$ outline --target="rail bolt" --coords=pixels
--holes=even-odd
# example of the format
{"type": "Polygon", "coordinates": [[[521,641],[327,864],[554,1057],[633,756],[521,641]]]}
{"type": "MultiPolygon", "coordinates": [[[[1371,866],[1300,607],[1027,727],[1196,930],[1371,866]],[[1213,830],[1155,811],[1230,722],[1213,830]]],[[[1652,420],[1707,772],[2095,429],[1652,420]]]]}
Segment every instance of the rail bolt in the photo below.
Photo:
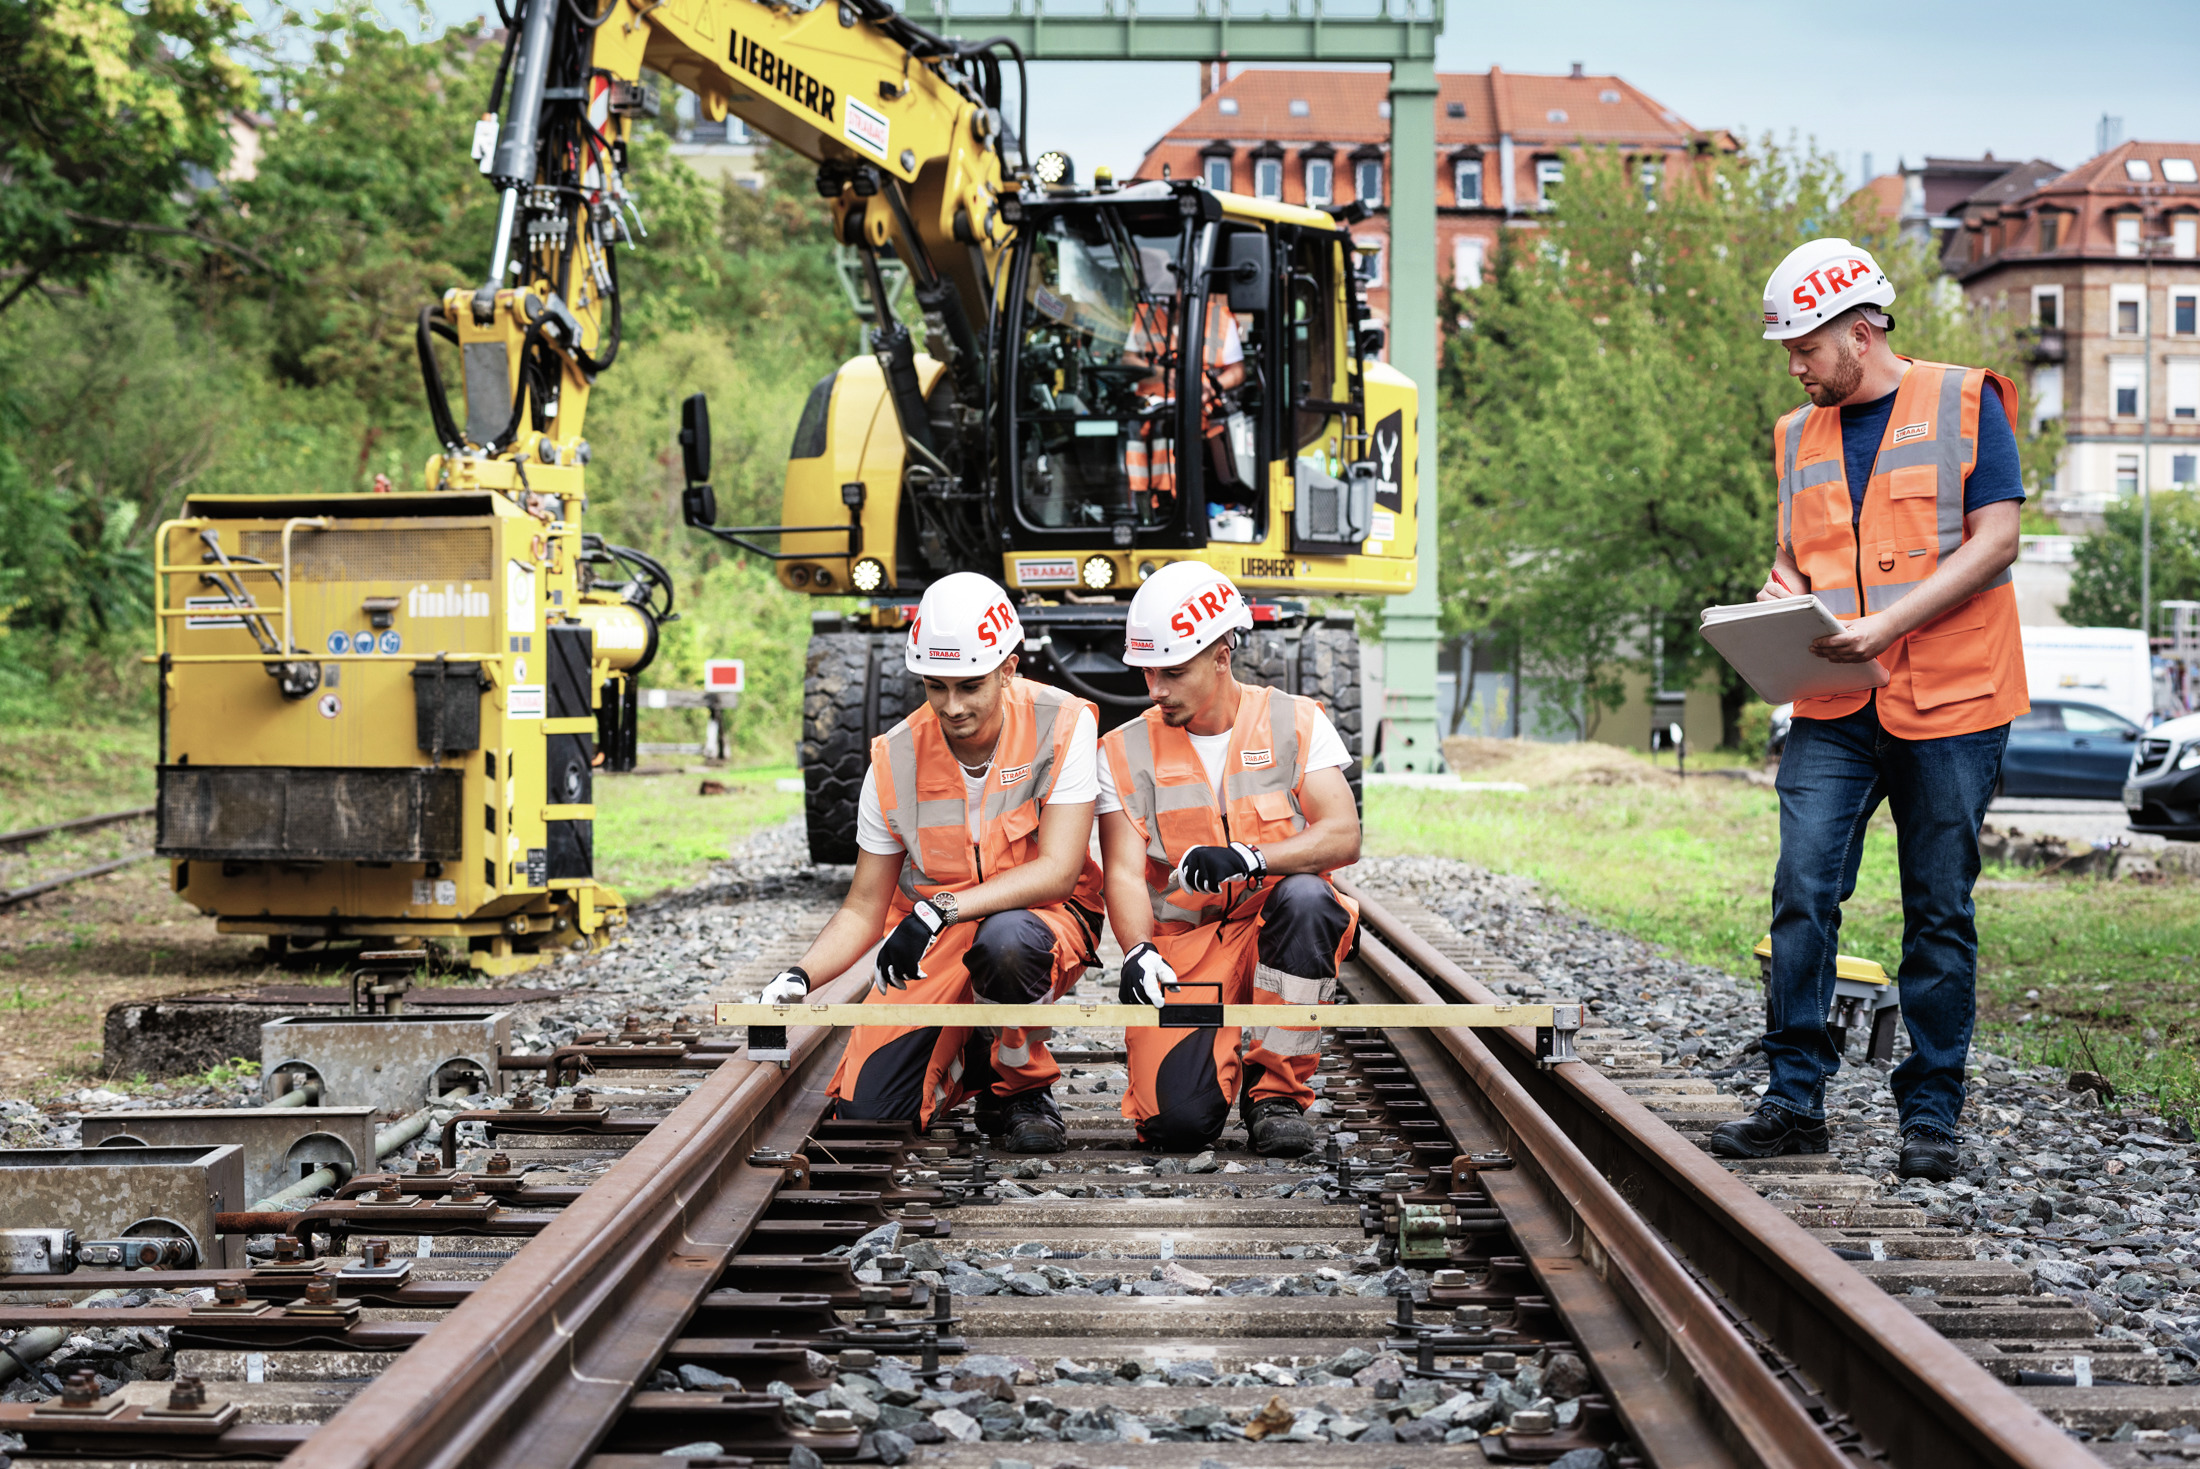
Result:
{"type": "Polygon", "coordinates": [[[465,1203],[477,1201],[480,1194],[471,1175],[464,1173],[454,1173],[451,1178],[448,1196],[448,1201],[454,1203],[465,1203]]]}
{"type": "Polygon", "coordinates": [[[1458,1269],[1441,1269],[1434,1272],[1431,1279],[1432,1285],[1439,1287],[1464,1287],[1468,1283],[1465,1271],[1458,1269]]]}
{"type": "Polygon", "coordinates": [[[167,1407],[171,1411],[185,1411],[203,1408],[206,1404],[207,1396],[203,1380],[196,1376],[186,1374],[178,1376],[172,1383],[167,1407]]]}
{"type": "Polygon", "coordinates": [[[487,1162],[485,1172],[491,1175],[509,1175],[512,1171],[512,1160],[508,1154],[502,1151],[492,1152],[487,1162]]]}
{"type": "MultiPolygon", "coordinates": [[[[1487,1330],[1491,1322],[1490,1309],[1482,1304],[1456,1307],[1453,1318],[1455,1327],[1462,1330],[1487,1330]]],[[[1464,1272],[1449,1272],[1460,1276],[1463,1283],[1464,1272]]]]}
{"type": "Polygon", "coordinates": [[[855,1420],[852,1411],[844,1409],[824,1409],[816,1411],[815,1426],[820,1433],[850,1433],[855,1431],[855,1420]]]}
{"type": "Polygon", "coordinates": [[[533,1110],[537,1108],[538,1102],[531,1088],[522,1086],[513,1095],[509,1104],[510,1110],[521,1111],[533,1110]]]}
{"type": "Polygon", "coordinates": [[[903,1205],[901,1211],[902,1218],[906,1222],[925,1220],[931,1220],[934,1216],[929,1202],[915,1201],[903,1205]]]}
{"type": "Polygon", "coordinates": [[[1514,1353],[1507,1351],[1491,1351],[1482,1354],[1480,1360],[1482,1369],[1485,1373],[1504,1374],[1517,1370],[1517,1358],[1514,1353]]]}
{"type": "Polygon", "coordinates": [[[1539,1409],[1522,1409],[1513,1413],[1508,1421],[1506,1433],[1516,1436],[1539,1436],[1551,1434],[1554,1429],[1554,1418],[1550,1411],[1539,1409]]]}
{"type": "Polygon", "coordinates": [[[215,1288],[216,1303],[227,1306],[240,1306],[246,1304],[248,1299],[247,1287],[242,1280],[229,1280],[216,1283],[215,1288]]]}
{"type": "Polygon", "coordinates": [[[873,1262],[879,1267],[883,1281],[891,1282],[905,1280],[907,1276],[907,1257],[900,1254],[885,1254],[877,1257],[873,1262]]]}
{"type": "Polygon", "coordinates": [[[97,1376],[91,1369],[84,1369],[70,1374],[63,1382],[62,1399],[64,1406],[76,1408],[90,1408],[100,1396],[97,1376]]]}
{"type": "Polygon", "coordinates": [[[838,1356],[838,1366],[844,1371],[869,1372],[876,1367],[878,1359],[877,1352],[868,1348],[846,1348],[838,1356]]]}
{"type": "Polygon", "coordinates": [[[382,1203],[397,1203],[402,1201],[405,1196],[402,1187],[393,1175],[378,1187],[371,1197],[373,1202],[382,1203]]]}
{"type": "Polygon", "coordinates": [[[380,1238],[370,1238],[363,1241],[361,1247],[362,1262],[367,1269],[383,1269],[388,1265],[392,1246],[390,1239],[380,1238]]]}
{"type": "Polygon", "coordinates": [[[569,1108],[574,1112],[595,1110],[595,1101],[589,1089],[582,1087],[573,1090],[569,1099],[569,1108]]]}
{"type": "Polygon", "coordinates": [[[760,1148],[752,1151],[747,1160],[750,1166],[765,1168],[783,1167],[791,1160],[792,1154],[786,1150],[773,1148],[760,1148]]]}
{"type": "Polygon", "coordinates": [[[279,1263],[292,1263],[300,1261],[303,1253],[301,1243],[295,1236],[281,1235],[276,1238],[274,1246],[274,1258],[279,1263]]]}
{"type": "Polygon", "coordinates": [[[334,1280],[324,1276],[308,1281],[305,1287],[305,1299],[308,1303],[318,1305],[333,1305],[337,1299],[334,1280]]]}

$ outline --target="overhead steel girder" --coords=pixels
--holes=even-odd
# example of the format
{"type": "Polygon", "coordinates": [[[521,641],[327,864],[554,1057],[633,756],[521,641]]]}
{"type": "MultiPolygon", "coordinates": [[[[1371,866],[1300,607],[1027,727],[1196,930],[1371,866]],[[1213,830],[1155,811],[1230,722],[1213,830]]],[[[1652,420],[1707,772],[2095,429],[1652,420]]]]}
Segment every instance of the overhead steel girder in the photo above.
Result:
{"type": "Polygon", "coordinates": [[[1316,0],[1291,0],[1281,13],[1234,13],[1227,1],[1202,0],[1145,12],[1132,0],[1102,0],[1072,9],[1051,9],[1041,0],[1001,8],[990,2],[956,6],[952,0],[910,0],[903,14],[928,29],[971,36],[1006,36],[1031,60],[1207,61],[1222,57],[1238,62],[1385,63],[1402,60],[1432,60],[1443,23],[1442,0],[1385,0],[1333,9],[1316,0]]]}

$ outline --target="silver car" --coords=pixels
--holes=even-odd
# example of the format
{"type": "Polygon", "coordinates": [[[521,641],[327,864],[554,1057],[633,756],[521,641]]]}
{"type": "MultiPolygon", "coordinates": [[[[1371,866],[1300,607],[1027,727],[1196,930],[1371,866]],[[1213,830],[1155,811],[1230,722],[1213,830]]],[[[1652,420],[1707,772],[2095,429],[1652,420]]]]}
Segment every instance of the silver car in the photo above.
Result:
{"type": "Polygon", "coordinates": [[[2175,839],[2200,840],[2200,713],[2167,721],[2143,732],[2137,740],[2123,794],[2131,830],[2175,839]]]}

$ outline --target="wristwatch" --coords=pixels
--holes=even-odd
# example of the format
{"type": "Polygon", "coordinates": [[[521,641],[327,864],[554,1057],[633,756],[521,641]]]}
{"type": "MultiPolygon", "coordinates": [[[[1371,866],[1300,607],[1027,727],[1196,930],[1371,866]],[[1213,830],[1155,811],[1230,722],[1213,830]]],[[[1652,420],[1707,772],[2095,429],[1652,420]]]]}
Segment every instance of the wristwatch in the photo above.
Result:
{"type": "Polygon", "coordinates": [[[944,926],[950,926],[958,921],[958,906],[956,896],[953,892],[935,893],[928,901],[941,916],[944,926]]]}

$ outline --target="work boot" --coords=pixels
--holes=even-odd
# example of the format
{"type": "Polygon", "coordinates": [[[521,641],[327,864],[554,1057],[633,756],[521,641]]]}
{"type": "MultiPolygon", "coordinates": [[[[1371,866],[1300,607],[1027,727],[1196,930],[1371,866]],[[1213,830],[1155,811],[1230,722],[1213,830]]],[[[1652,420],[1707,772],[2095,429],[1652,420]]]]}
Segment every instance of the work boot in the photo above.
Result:
{"type": "Polygon", "coordinates": [[[1298,1104],[1285,1097],[1271,1097],[1255,1101],[1245,1115],[1250,1146],[1259,1155],[1275,1157],[1295,1157],[1311,1152],[1317,1144],[1313,1128],[1304,1118],[1298,1104]]]}
{"type": "Polygon", "coordinates": [[[1708,1151],[1717,1156],[1735,1158],[1768,1158],[1793,1154],[1825,1154],[1830,1148],[1825,1122],[1797,1116],[1778,1106],[1764,1102],[1750,1117],[1721,1123],[1711,1134],[1708,1151]]]}
{"type": "Polygon", "coordinates": [[[1018,1093],[1004,1099],[1001,1125],[1006,1132],[1002,1146],[1009,1152],[1027,1154],[1061,1152],[1067,1147],[1066,1128],[1048,1087],[1042,1087],[1018,1093]]]}
{"type": "Polygon", "coordinates": [[[1956,1142],[1931,1131],[1918,1129],[1903,1134],[1896,1172],[1900,1178],[1919,1178],[1938,1183],[1946,1183],[1956,1176],[1959,1162],[1959,1152],[1956,1142]]]}

